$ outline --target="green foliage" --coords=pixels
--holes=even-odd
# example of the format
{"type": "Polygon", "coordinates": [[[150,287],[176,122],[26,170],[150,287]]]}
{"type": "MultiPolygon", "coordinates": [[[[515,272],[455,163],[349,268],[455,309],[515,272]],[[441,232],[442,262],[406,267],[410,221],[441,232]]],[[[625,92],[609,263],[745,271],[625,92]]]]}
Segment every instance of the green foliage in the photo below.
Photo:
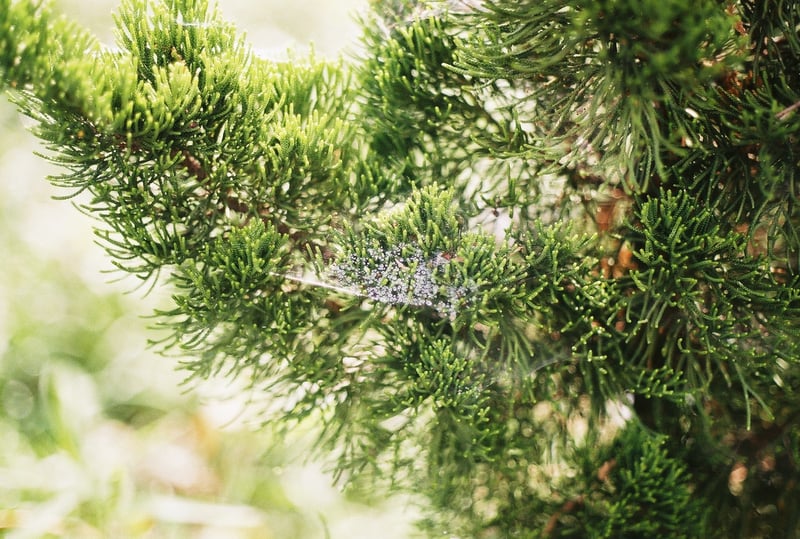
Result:
{"type": "Polygon", "coordinates": [[[172,317],[171,326],[173,336],[168,346],[178,342],[184,350],[201,353],[203,359],[192,366],[203,376],[208,376],[211,369],[220,370],[226,357],[234,360],[229,369],[235,372],[256,364],[265,350],[277,354],[287,354],[291,348],[291,338],[303,327],[290,314],[298,299],[287,299],[278,294],[286,268],[286,237],[267,227],[260,221],[254,221],[244,227],[232,230],[228,238],[219,238],[208,246],[208,251],[201,254],[202,266],[189,262],[183,264],[174,274],[175,286],[179,292],[174,295],[175,309],[161,314],[172,317]]]}
{"type": "Polygon", "coordinates": [[[470,196],[457,198],[463,210],[471,213],[488,205],[522,208],[529,207],[540,191],[534,179],[544,165],[525,159],[494,160],[491,155],[517,152],[524,134],[518,129],[519,119],[512,108],[501,109],[500,104],[506,104],[502,94],[472,83],[470,78],[450,69],[442,69],[456,61],[458,24],[445,16],[442,10],[423,11],[423,16],[416,17],[422,6],[400,2],[398,6],[384,5],[362,21],[365,31],[362,43],[367,52],[356,67],[360,120],[373,155],[382,156],[375,166],[385,180],[376,196],[382,198],[405,196],[415,187],[437,183],[459,192],[470,192],[470,196]],[[480,189],[474,187],[475,173],[482,176],[480,189]],[[486,99],[498,100],[498,106],[486,107],[486,99]]]}
{"type": "MultiPolygon", "coordinates": [[[[121,268],[148,278],[160,265],[181,263],[205,245],[209,239],[254,216],[262,218],[285,231],[307,236],[320,232],[332,212],[348,205],[351,160],[354,149],[342,120],[343,75],[339,67],[321,62],[277,64],[254,58],[229,26],[218,20],[203,2],[166,6],[149,12],[142,3],[125,3],[118,18],[120,46],[127,52],[87,51],[82,33],[57,30],[39,47],[63,51],[64,60],[57,63],[62,72],[55,78],[40,72],[35,64],[26,71],[13,67],[5,74],[22,109],[39,121],[37,132],[59,156],[55,160],[70,171],[55,182],[76,192],[87,190],[93,195],[85,210],[102,218],[107,227],[98,231],[121,268]],[[315,208],[311,213],[299,212],[303,208],[315,208]]],[[[43,15],[20,15],[20,24],[38,24],[43,15]]],[[[25,56],[13,56],[6,63],[24,65],[25,56]]]]}
{"type": "Polygon", "coordinates": [[[430,530],[468,537],[697,537],[796,533],[796,438],[800,305],[796,192],[798,108],[799,7],[794,3],[651,1],[488,1],[481,4],[374,2],[374,13],[363,18],[365,49],[348,64],[311,58],[281,63],[258,59],[206,2],[175,1],[153,4],[129,0],[117,18],[119,51],[105,51],[67,23],[22,1],[4,11],[0,72],[19,108],[39,122],[35,130],[67,172],[53,182],[89,196],[82,209],[100,218],[99,236],[120,268],[147,279],[163,271],[174,290],[174,308],[157,314],[172,333],[163,343],[193,354],[186,367],[199,377],[224,372],[249,376],[254,386],[266,386],[284,404],[266,419],[286,430],[309,418],[321,423],[320,446],[334,450],[341,479],[359,487],[374,481],[423,493],[431,502],[430,530]],[[767,496],[773,509],[753,512],[748,504],[758,492],[767,496]],[[770,463],[771,477],[734,475],[770,463]],[[613,422],[610,412],[621,407],[628,419],[613,422]]]}
{"type": "Polygon", "coordinates": [[[551,1],[497,1],[486,2],[483,9],[467,19],[478,29],[459,52],[456,65],[461,73],[508,82],[520,97],[513,105],[519,110],[520,121],[532,126],[524,146],[533,157],[549,157],[550,148],[578,163],[585,161],[587,154],[602,148],[597,166],[605,173],[635,190],[647,188],[653,165],[663,172],[664,152],[675,152],[683,135],[693,132],[687,111],[709,99],[696,91],[720,74],[726,63],[737,59],[727,54],[737,47],[733,32],[734,19],[713,0],[691,3],[680,0],[639,2],[551,1]]]}
{"type": "Polygon", "coordinates": [[[794,331],[786,327],[786,321],[797,318],[798,299],[796,287],[782,287],[771,272],[765,259],[746,254],[747,238],[731,231],[708,209],[700,207],[684,193],[676,195],[668,192],[642,203],[636,214],[638,220],[627,239],[642,248],[634,250],[634,255],[642,264],[642,268],[632,270],[628,277],[636,290],[627,301],[626,323],[636,325],[641,330],[629,332],[627,338],[638,345],[627,357],[633,363],[666,362],[689,379],[699,389],[706,391],[714,376],[728,377],[728,371],[732,369],[747,393],[749,380],[777,358],[796,358],[800,352],[796,347],[794,331]]]}
{"type": "Polygon", "coordinates": [[[603,449],[606,460],[586,489],[589,494],[580,500],[579,507],[563,524],[564,531],[559,531],[558,537],[585,536],[600,538],[630,538],[652,536],[679,538],[702,537],[707,529],[705,520],[707,509],[693,496],[689,475],[683,462],[666,451],[664,438],[654,436],[634,426],[624,430],[611,446],[603,449]]]}

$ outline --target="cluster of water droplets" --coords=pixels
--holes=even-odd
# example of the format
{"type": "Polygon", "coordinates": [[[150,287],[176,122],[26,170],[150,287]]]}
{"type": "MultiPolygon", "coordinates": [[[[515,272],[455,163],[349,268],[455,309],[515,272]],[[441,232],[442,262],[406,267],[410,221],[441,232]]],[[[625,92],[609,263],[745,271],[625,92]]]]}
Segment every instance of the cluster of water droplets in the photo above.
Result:
{"type": "Polygon", "coordinates": [[[447,272],[446,267],[452,262],[445,254],[440,252],[427,256],[418,248],[402,244],[389,247],[368,247],[363,254],[349,254],[331,267],[331,277],[344,286],[360,290],[362,294],[377,302],[392,305],[401,305],[432,308],[443,315],[453,317],[461,307],[468,303],[476,288],[467,282],[456,282],[455,272],[447,272]]]}

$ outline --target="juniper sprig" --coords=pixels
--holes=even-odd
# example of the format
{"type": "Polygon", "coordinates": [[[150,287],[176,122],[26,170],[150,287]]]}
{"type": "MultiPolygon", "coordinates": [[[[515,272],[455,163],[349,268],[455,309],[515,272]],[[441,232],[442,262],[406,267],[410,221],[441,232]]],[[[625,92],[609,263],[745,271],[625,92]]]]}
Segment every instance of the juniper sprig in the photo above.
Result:
{"type": "Polygon", "coordinates": [[[284,405],[265,411],[265,420],[287,429],[305,420],[319,426],[319,448],[329,448],[342,483],[417,492],[429,502],[423,525],[433,536],[474,537],[788,537],[800,534],[800,428],[800,338],[800,215],[796,201],[800,146],[800,2],[607,0],[374,1],[362,19],[361,51],[341,61],[295,56],[286,62],[263,59],[205,0],[123,1],[117,19],[117,48],[103,48],[90,34],[37,2],[0,0],[0,81],[63,172],[51,181],[80,197],[81,209],[98,218],[97,237],[119,269],[170,288],[174,305],[155,315],[167,333],[161,346],[190,356],[184,366],[193,376],[243,375],[284,405]]]}

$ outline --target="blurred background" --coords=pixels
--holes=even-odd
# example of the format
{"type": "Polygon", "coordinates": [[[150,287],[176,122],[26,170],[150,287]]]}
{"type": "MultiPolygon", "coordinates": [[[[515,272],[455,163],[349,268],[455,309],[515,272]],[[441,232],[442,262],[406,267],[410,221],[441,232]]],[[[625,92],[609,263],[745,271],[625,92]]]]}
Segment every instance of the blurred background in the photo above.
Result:
{"type": "MultiPolygon", "coordinates": [[[[294,432],[291,440],[279,439],[259,427],[256,407],[247,402],[263,398],[226,379],[185,383],[177,358],[159,356],[147,347],[147,340],[156,337],[147,318],[155,307],[166,304],[165,290],[144,296],[131,278],[119,281],[102,249],[93,242],[92,221],[67,202],[52,199],[65,195],[44,179],[58,170],[34,153],[43,150],[26,130],[24,119],[0,96],[0,354],[0,536],[10,539],[59,537],[78,538],[273,538],[388,539],[413,537],[414,504],[404,498],[368,500],[342,494],[325,471],[326,462],[310,461],[302,448],[310,444],[309,432],[294,432]]],[[[356,51],[358,28],[352,16],[365,7],[366,0],[219,0],[223,16],[237,24],[260,55],[281,58],[288,49],[303,51],[313,42],[316,54],[331,57],[356,51]]],[[[117,1],[55,1],[56,8],[91,29],[106,44],[113,45],[113,15],[117,1]]]]}

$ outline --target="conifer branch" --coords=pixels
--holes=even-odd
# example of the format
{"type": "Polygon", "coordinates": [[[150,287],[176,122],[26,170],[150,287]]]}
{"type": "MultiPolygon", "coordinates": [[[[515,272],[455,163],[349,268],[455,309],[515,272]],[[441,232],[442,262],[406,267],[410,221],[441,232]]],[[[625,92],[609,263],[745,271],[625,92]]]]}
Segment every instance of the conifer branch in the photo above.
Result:
{"type": "Polygon", "coordinates": [[[77,26],[28,0],[0,0],[0,81],[64,172],[52,182],[81,197],[81,209],[98,218],[97,236],[119,269],[170,286],[173,306],[155,314],[166,335],[160,346],[190,355],[184,367],[191,376],[246,375],[287,404],[264,419],[287,429],[303,420],[321,423],[319,447],[334,450],[337,477],[352,482],[386,479],[387,489],[408,489],[425,495],[432,511],[423,524],[436,536],[445,530],[463,537],[708,537],[733,533],[749,537],[797,533],[794,485],[800,483],[800,437],[790,426],[800,407],[800,311],[798,186],[800,78],[793,67],[800,56],[798,3],[647,0],[489,0],[482,2],[373,1],[373,12],[362,19],[364,50],[351,60],[325,61],[311,55],[282,62],[259,58],[209,2],[124,0],[116,19],[118,48],[108,51],[77,26]],[[775,509],[753,514],[748,500],[757,497],[775,509]],[[756,473],[761,458],[773,463],[768,480],[756,473]]]}

